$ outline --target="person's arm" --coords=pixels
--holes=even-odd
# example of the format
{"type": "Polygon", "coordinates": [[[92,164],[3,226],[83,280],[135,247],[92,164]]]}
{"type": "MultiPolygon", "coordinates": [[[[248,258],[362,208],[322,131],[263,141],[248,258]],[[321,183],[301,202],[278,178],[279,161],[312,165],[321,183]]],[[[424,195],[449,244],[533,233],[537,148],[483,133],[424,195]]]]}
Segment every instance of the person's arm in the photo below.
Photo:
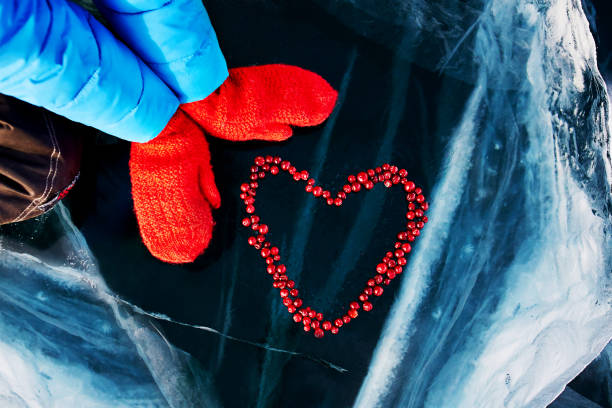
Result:
{"type": "Polygon", "coordinates": [[[131,141],[145,142],[157,136],[164,128],[177,109],[180,102],[164,82],[126,46],[88,13],[77,5],[64,0],[9,0],[0,2],[0,92],[42,107],[73,120],[96,128],[113,135],[131,141]]]}
{"type": "Polygon", "coordinates": [[[204,99],[223,83],[228,76],[227,66],[217,40],[216,35],[201,0],[95,0],[99,9],[125,43],[130,46],[177,95],[181,103],[192,102],[204,99]]]}

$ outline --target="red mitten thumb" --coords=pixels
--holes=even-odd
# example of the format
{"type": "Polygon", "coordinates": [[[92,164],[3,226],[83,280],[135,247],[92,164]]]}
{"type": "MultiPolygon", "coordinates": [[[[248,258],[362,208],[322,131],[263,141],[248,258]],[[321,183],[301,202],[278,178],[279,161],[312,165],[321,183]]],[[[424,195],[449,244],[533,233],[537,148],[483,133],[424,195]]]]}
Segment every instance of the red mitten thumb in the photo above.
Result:
{"type": "Polygon", "coordinates": [[[215,185],[211,166],[208,145],[200,128],[184,113],[179,108],[160,135],[148,143],[131,143],[130,170],[134,207],[142,239],[152,255],[165,262],[176,263],[192,262],[207,247],[211,238],[214,223],[211,212],[211,206],[217,208],[220,204],[220,196],[215,185]]]}
{"type": "Polygon", "coordinates": [[[182,109],[198,123],[207,133],[220,138],[235,141],[258,139],[274,141],[284,140],[292,135],[291,126],[312,126],[320,124],[332,113],[337,97],[337,92],[319,75],[295,66],[277,64],[230,69],[228,78],[217,90],[203,100],[182,105],[182,109]]]}

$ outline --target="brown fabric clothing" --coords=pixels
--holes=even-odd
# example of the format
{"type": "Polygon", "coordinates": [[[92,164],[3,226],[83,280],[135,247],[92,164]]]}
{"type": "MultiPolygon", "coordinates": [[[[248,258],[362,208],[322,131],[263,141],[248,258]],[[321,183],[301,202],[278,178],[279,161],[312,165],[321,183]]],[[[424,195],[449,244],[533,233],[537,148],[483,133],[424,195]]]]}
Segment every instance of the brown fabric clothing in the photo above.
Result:
{"type": "Polygon", "coordinates": [[[34,106],[11,97],[0,94],[0,224],[16,222],[35,217],[52,208],[54,204],[60,200],[74,184],[78,178],[82,152],[82,136],[84,132],[91,132],[91,129],[52,113],[40,107],[34,106]]]}

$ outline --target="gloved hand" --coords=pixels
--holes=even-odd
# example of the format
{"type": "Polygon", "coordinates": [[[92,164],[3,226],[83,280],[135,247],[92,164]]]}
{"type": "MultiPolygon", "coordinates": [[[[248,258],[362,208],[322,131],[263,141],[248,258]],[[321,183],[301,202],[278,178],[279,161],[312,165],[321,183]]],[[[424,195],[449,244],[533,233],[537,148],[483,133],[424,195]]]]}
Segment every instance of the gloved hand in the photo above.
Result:
{"type": "Polygon", "coordinates": [[[214,222],[211,213],[211,207],[220,207],[220,197],[214,181],[208,146],[201,128],[211,135],[233,141],[244,141],[254,139],[277,141],[285,140],[293,134],[290,126],[313,126],[321,123],[331,114],[338,94],[322,77],[297,67],[282,65],[263,66],[232,69],[227,80],[212,94],[203,100],[182,105],[159,136],[145,144],[132,143],[130,165],[134,206],[143,242],[157,259],[172,263],[191,262],[206,249],[212,236],[214,222]]]}
{"type": "Polygon", "coordinates": [[[338,94],[324,79],[314,73],[295,66],[276,64],[230,69],[228,78],[217,90],[201,101],[182,104],[182,109],[188,114],[210,135],[232,141],[258,140],[280,141],[285,140],[293,134],[290,126],[314,126],[323,122],[332,111],[338,94]]]}
{"type": "Polygon", "coordinates": [[[208,144],[201,128],[179,108],[160,135],[146,143],[132,143],[129,163],[134,207],[140,231],[143,241],[151,253],[160,260],[172,263],[192,262],[207,246],[212,236],[213,220],[210,207],[218,208],[220,204],[220,196],[215,184],[211,166],[208,144]]]}

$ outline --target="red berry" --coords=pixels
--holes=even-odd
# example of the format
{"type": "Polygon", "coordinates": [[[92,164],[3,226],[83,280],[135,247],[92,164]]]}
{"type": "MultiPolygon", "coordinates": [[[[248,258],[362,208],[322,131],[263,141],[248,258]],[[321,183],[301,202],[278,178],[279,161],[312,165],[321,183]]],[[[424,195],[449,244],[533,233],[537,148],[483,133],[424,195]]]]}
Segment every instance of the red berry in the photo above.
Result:
{"type": "Polygon", "coordinates": [[[297,313],[293,315],[293,320],[297,323],[301,322],[303,318],[301,314],[297,313]]]}
{"type": "Polygon", "coordinates": [[[415,188],[415,183],[411,181],[407,181],[405,185],[404,184],[404,188],[406,192],[410,192],[414,190],[415,188]]]}
{"type": "Polygon", "coordinates": [[[349,309],[348,313],[347,314],[352,318],[356,318],[358,315],[358,313],[356,309],[349,309]]]}
{"type": "Polygon", "coordinates": [[[321,326],[324,330],[329,331],[332,327],[332,323],[329,321],[324,321],[321,325],[321,326]]]}
{"type": "Polygon", "coordinates": [[[365,301],[367,302],[363,302],[363,310],[367,312],[372,310],[373,306],[372,303],[365,301]]]}
{"type": "Polygon", "coordinates": [[[321,328],[317,328],[316,330],[315,328],[314,334],[315,338],[322,338],[324,336],[324,332],[321,328]]]}
{"type": "Polygon", "coordinates": [[[335,326],[331,328],[330,332],[333,334],[337,334],[339,331],[338,327],[335,326]]]}
{"type": "Polygon", "coordinates": [[[376,296],[381,296],[383,292],[383,288],[379,286],[375,286],[373,289],[373,294],[376,296]]]}

